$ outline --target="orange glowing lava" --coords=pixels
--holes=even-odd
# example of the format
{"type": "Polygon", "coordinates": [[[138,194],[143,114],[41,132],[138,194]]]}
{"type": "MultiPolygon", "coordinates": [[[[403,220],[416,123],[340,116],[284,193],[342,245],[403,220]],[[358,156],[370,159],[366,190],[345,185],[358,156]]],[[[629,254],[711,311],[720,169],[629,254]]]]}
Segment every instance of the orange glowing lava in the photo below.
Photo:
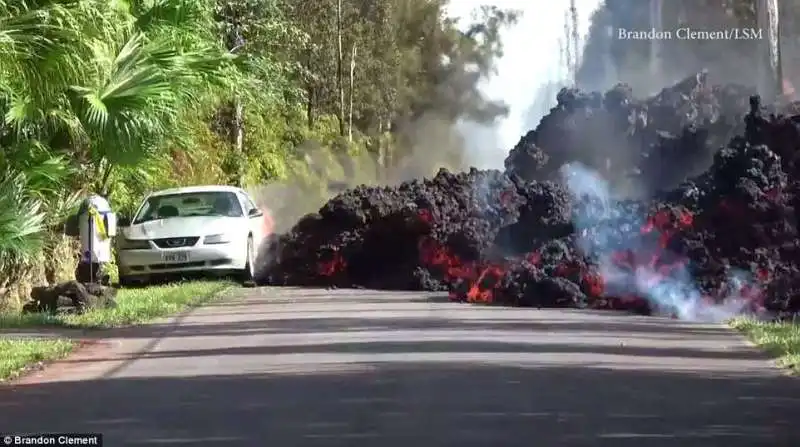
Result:
{"type": "Polygon", "coordinates": [[[263,214],[262,224],[262,228],[263,236],[266,237],[274,233],[275,225],[274,220],[271,211],[266,207],[262,207],[261,210],[263,214]]]}

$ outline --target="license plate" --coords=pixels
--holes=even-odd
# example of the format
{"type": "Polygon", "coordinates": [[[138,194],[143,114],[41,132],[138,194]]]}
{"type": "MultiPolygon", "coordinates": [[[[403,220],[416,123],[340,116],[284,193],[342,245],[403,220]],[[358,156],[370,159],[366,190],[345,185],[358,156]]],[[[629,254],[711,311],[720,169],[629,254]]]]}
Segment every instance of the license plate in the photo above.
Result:
{"type": "Polygon", "coordinates": [[[189,252],[175,252],[173,253],[166,253],[162,255],[163,261],[170,263],[175,263],[188,262],[189,258],[189,252]]]}

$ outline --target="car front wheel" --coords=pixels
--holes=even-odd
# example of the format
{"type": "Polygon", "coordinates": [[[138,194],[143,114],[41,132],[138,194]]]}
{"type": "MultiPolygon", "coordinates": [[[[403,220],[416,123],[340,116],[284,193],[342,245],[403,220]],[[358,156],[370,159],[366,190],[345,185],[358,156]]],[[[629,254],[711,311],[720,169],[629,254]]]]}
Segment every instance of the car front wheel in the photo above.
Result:
{"type": "Polygon", "coordinates": [[[255,276],[255,249],[252,236],[249,236],[247,241],[246,263],[244,268],[240,274],[240,280],[244,283],[252,283],[255,276]]]}

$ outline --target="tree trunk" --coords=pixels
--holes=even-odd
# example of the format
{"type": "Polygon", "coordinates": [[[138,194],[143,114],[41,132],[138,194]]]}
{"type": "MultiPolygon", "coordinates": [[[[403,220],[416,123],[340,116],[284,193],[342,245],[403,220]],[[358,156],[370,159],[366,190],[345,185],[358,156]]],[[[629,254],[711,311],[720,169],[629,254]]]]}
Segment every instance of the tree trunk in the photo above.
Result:
{"type": "MultiPolygon", "coordinates": [[[[235,95],[233,99],[234,116],[231,124],[232,126],[231,132],[233,148],[233,152],[232,156],[235,161],[231,167],[233,172],[228,173],[231,182],[238,186],[242,186],[243,182],[243,173],[241,169],[242,164],[241,162],[244,155],[244,149],[243,145],[244,139],[244,106],[239,96],[235,95]]],[[[245,42],[238,25],[234,25],[231,30],[231,34],[228,37],[228,49],[230,54],[235,54],[244,47],[245,42]]]]}
{"type": "Polygon", "coordinates": [[[235,113],[233,127],[234,125],[234,151],[238,162],[236,165],[236,169],[234,181],[237,186],[243,186],[243,174],[240,169],[241,163],[241,158],[244,157],[244,149],[243,145],[244,141],[244,108],[240,98],[235,98],[235,113]]]}
{"type": "Polygon", "coordinates": [[[565,44],[564,48],[565,52],[565,58],[567,70],[567,82],[572,83],[574,79],[575,67],[572,55],[571,35],[569,10],[566,10],[564,14],[564,36],[565,44]]]}
{"type": "Polygon", "coordinates": [[[339,92],[339,127],[341,137],[345,135],[345,100],[343,80],[343,38],[342,34],[343,30],[342,19],[342,0],[338,0],[337,5],[337,37],[338,41],[337,50],[337,84],[339,92]]]}
{"type": "Polygon", "coordinates": [[[309,129],[312,129],[314,125],[313,102],[314,94],[314,90],[312,86],[307,89],[307,125],[309,129]]]}
{"type": "Polygon", "coordinates": [[[575,0],[570,0],[571,35],[574,57],[574,69],[572,82],[577,88],[578,84],[577,75],[581,60],[581,51],[578,30],[578,21],[577,10],[575,0]]]}
{"type": "Polygon", "coordinates": [[[383,174],[385,170],[385,155],[383,141],[383,119],[381,118],[378,124],[378,162],[376,167],[377,171],[377,177],[379,180],[383,180],[383,174]]]}
{"type": "MultiPolygon", "coordinates": [[[[662,76],[661,57],[662,59],[662,45],[663,43],[661,39],[652,39],[650,43],[649,68],[652,79],[657,80],[661,80],[662,76]]],[[[650,27],[658,33],[663,32],[663,4],[662,0],[650,0],[650,27]]]]}
{"type": "Polygon", "coordinates": [[[393,143],[392,135],[393,129],[393,121],[389,118],[385,118],[384,132],[382,137],[384,140],[384,169],[387,171],[395,165],[396,152],[395,151],[396,147],[393,143]]]}
{"type": "MultiPolygon", "coordinates": [[[[308,81],[307,92],[307,102],[306,106],[307,118],[307,124],[309,129],[312,129],[314,125],[314,111],[315,89],[313,78],[309,77],[308,81]]],[[[307,58],[307,70],[311,73],[313,69],[312,66],[312,59],[313,51],[309,49],[306,56],[307,58]]]]}
{"type": "Polygon", "coordinates": [[[104,170],[98,190],[101,195],[105,197],[109,196],[111,192],[109,185],[110,177],[112,173],[114,165],[110,163],[107,163],[104,170]]]}
{"type": "Polygon", "coordinates": [[[765,35],[761,35],[762,48],[759,56],[761,70],[760,81],[760,92],[769,102],[784,92],[783,84],[782,65],[780,50],[779,3],[775,0],[756,0],[757,28],[765,35]]]}
{"type": "Polygon", "coordinates": [[[352,144],[353,138],[353,107],[354,85],[354,74],[356,62],[355,63],[357,48],[355,42],[352,48],[350,66],[350,74],[349,97],[349,105],[348,128],[348,139],[352,144]]]}

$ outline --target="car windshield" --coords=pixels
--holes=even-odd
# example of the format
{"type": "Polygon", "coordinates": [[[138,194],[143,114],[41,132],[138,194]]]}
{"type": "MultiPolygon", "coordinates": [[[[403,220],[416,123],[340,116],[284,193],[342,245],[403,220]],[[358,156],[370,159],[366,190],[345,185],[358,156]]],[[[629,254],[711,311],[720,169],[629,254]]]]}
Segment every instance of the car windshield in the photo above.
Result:
{"type": "Polygon", "coordinates": [[[152,196],[146,200],[133,222],[135,224],[153,220],[177,217],[208,216],[243,217],[243,211],[235,193],[223,191],[212,191],[210,192],[197,192],[152,196]]]}

